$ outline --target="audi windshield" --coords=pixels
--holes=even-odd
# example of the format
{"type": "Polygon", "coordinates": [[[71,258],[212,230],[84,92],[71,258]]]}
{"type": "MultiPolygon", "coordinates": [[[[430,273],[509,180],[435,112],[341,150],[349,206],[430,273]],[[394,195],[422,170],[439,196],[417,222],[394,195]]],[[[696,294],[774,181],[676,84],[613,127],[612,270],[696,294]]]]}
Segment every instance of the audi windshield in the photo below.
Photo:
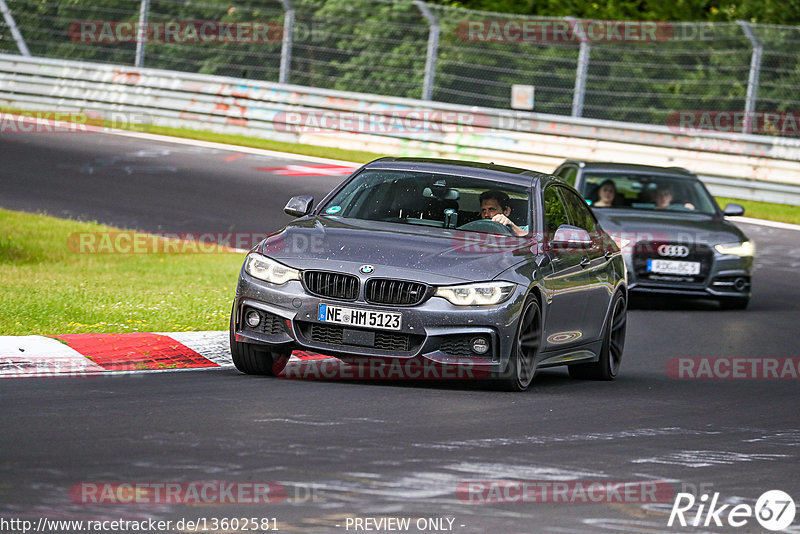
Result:
{"type": "Polygon", "coordinates": [[[581,188],[581,193],[592,208],[610,208],[644,210],[665,210],[712,215],[716,213],[715,203],[701,182],[690,179],[632,173],[604,172],[586,173],[581,188]]]}

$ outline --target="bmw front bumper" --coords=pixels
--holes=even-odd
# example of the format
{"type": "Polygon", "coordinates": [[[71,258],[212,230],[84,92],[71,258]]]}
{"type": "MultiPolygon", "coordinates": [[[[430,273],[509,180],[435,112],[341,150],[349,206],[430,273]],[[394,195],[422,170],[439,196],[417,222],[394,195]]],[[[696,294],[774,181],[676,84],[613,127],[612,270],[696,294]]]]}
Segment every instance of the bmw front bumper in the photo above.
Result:
{"type": "Polygon", "coordinates": [[[516,326],[525,296],[525,288],[517,285],[511,296],[500,304],[488,306],[457,306],[442,298],[433,296],[414,306],[392,306],[367,303],[361,293],[356,301],[345,301],[310,295],[299,280],[294,280],[278,286],[254,278],[242,270],[237,287],[232,325],[236,341],[265,345],[272,351],[307,350],[337,357],[371,357],[401,359],[422,358],[439,364],[467,365],[493,372],[505,371],[516,330],[516,326]],[[318,317],[320,304],[335,305],[354,309],[402,312],[402,321],[400,330],[367,329],[322,322],[318,317]],[[243,319],[248,310],[256,310],[262,319],[256,327],[250,327],[243,319]],[[480,355],[471,349],[476,338],[483,338],[488,344],[488,350],[480,355]]]}

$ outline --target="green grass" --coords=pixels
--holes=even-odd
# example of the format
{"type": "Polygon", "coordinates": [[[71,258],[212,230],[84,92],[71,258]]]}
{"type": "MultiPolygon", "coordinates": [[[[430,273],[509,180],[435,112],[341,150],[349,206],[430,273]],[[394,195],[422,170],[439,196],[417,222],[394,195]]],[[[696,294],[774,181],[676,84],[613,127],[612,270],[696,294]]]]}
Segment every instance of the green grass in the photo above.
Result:
{"type": "Polygon", "coordinates": [[[727,203],[736,203],[741,205],[745,208],[745,212],[744,216],[754,218],[794,224],[800,224],[800,206],[795,206],[747,200],[722,197],[715,197],[721,208],[724,208],[727,203]]]}
{"type": "Polygon", "coordinates": [[[239,270],[244,258],[243,254],[219,251],[212,253],[109,253],[99,254],[77,253],[68,244],[69,236],[77,232],[105,232],[119,230],[94,223],[63,220],[47,216],[0,210],[0,335],[55,334],[90,332],[137,332],[205,330],[226,330],[239,270]]]}

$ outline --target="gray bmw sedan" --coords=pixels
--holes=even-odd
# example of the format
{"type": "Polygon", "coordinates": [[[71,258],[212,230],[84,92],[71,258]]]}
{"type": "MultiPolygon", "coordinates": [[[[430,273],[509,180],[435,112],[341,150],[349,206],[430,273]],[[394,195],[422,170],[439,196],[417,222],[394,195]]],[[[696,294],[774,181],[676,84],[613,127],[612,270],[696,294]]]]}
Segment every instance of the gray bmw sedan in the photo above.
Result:
{"type": "Polygon", "coordinates": [[[362,166],[317,204],[311,196],[293,196],[284,210],[298,219],[252,248],[242,267],[232,311],[230,332],[232,360],[240,371],[250,374],[279,374],[293,350],[313,351],[345,360],[422,361],[429,365],[459,368],[468,367],[507,390],[522,391],[529,387],[538,368],[566,365],[575,378],[610,380],[618,374],[625,341],[627,300],[626,269],[619,249],[575,190],[551,175],[499,165],[430,159],[383,158],[362,166]]]}

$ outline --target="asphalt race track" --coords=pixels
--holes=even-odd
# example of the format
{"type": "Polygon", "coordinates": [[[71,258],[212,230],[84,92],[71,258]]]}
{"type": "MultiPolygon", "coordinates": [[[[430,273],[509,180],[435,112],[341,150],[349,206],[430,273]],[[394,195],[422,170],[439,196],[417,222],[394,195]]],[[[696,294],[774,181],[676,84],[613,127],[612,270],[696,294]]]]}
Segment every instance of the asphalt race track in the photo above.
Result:
{"type": "MultiPolygon", "coordinates": [[[[800,500],[800,383],[799,379],[679,379],[668,375],[668,362],[677,357],[798,358],[797,333],[800,317],[800,232],[743,224],[758,249],[753,298],[748,311],[720,311],[706,302],[639,301],[629,315],[627,343],[620,379],[610,383],[574,381],[561,369],[540,372],[530,391],[520,394],[501,393],[465,383],[312,381],[248,377],[231,370],[144,374],[80,379],[24,379],[0,381],[0,518],[103,520],[132,519],[186,519],[273,518],[283,532],[391,531],[388,518],[412,518],[408,531],[501,532],[764,532],[753,516],[741,528],[706,526],[666,527],[677,492],[718,497],[718,505],[754,504],[763,492],[777,488],[800,500]],[[279,484],[286,497],[267,504],[221,502],[198,504],[99,502],[75,494],[87,484],[189,483],[206,481],[279,484]],[[670,493],[656,502],[609,498],[606,502],[516,502],[513,495],[494,500],[488,492],[463,492],[468,481],[526,481],[540,483],[666,483],[670,493]]],[[[256,169],[302,162],[303,157],[278,158],[103,134],[17,134],[0,137],[0,207],[103,222],[147,231],[190,232],[268,232],[288,221],[281,207],[294,194],[312,194],[319,200],[342,176],[282,176],[256,169]]],[[[800,532],[798,517],[786,532],[800,532]]],[[[220,527],[209,532],[238,531],[220,527]]]]}

